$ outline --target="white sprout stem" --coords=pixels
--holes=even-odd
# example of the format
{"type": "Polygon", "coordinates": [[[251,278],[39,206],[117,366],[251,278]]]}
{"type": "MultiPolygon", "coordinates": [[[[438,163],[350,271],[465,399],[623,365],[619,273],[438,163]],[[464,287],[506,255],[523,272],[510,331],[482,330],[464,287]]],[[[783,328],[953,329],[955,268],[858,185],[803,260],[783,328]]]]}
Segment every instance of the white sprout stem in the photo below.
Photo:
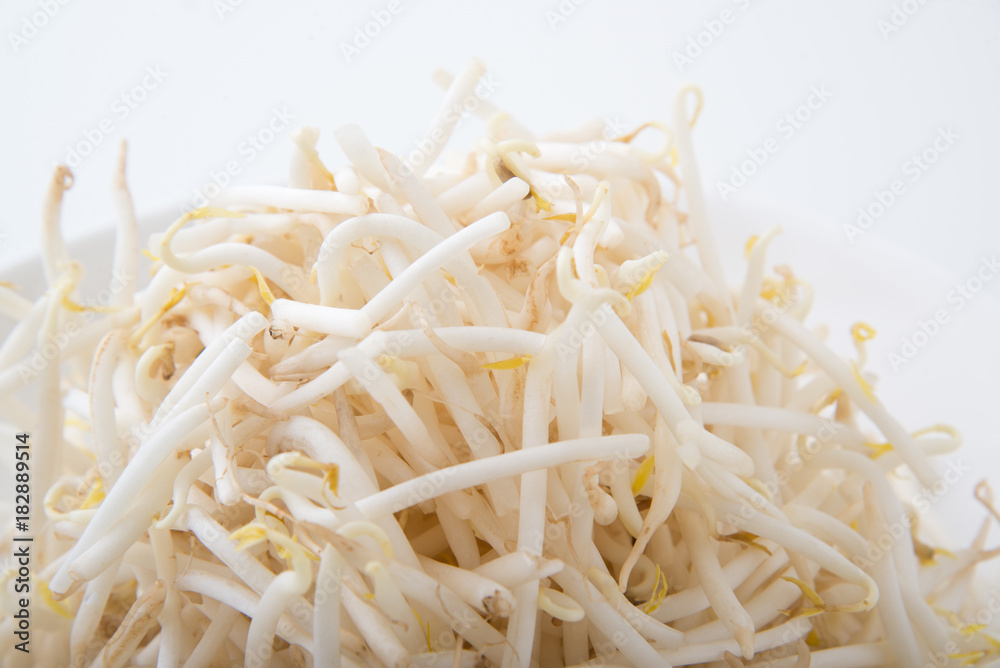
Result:
{"type": "Polygon", "coordinates": [[[442,467],[449,465],[449,458],[437,445],[427,426],[381,367],[357,347],[341,351],[338,355],[353,376],[378,403],[382,406],[406,439],[406,444],[418,459],[409,463],[416,468],[442,467]]]}
{"type": "Polygon", "coordinates": [[[169,455],[179,451],[191,437],[191,433],[208,419],[209,411],[205,405],[192,407],[164,425],[142,444],[113,487],[109,489],[104,500],[81,537],[70,551],[67,561],[50,581],[50,589],[56,593],[65,593],[70,583],[68,575],[69,562],[77,558],[92,546],[102,534],[106,532],[125,515],[133,499],[139,498],[141,491],[157,468],[169,455]]]}
{"type": "Polygon", "coordinates": [[[409,600],[426,608],[441,620],[446,620],[472,645],[485,655],[491,661],[499,665],[503,654],[504,637],[501,633],[484,621],[476,611],[448,587],[421,571],[392,560],[385,565],[403,593],[409,600]]]}
{"type": "Polygon", "coordinates": [[[482,172],[476,172],[439,194],[437,198],[438,204],[447,216],[454,218],[470,210],[494,191],[494,187],[486,173],[482,172]]]}
{"type": "MultiPolygon", "coordinates": [[[[765,627],[782,615],[781,611],[790,608],[802,595],[801,589],[793,583],[782,580],[775,580],[765,584],[742,605],[756,627],[765,627]]],[[[728,630],[723,622],[717,619],[686,632],[685,639],[689,644],[701,644],[726,639],[732,636],[732,632],[728,630]]],[[[806,568],[800,570],[796,568],[796,573],[803,578],[812,578],[816,569],[806,568]]],[[[784,571],[789,567],[783,559],[779,570],[784,571]]]]}
{"type": "Polygon", "coordinates": [[[495,581],[510,589],[529,581],[545,579],[559,572],[564,566],[563,562],[557,559],[547,559],[522,551],[515,551],[482,564],[473,571],[489,580],[495,581]]]}
{"type": "MultiPolygon", "coordinates": [[[[213,599],[251,618],[255,615],[261,599],[257,594],[245,586],[234,580],[198,569],[188,569],[176,579],[175,585],[178,590],[194,592],[213,599]]],[[[291,644],[298,645],[308,651],[312,648],[313,638],[290,614],[284,613],[279,616],[278,635],[291,644]]]]}
{"type": "Polygon", "coordinates": [[[132,605],[118,629],[91,665],[117,668],[127,663],[148,631],[156,625],[158,616],[163,607],[167,587],[163,581],[157,580],[146,589],[132,605]]]}
{"type": "Polygon", "coordinates": [[[359,178],[355,170],[348,166],[346,166],[337,170],[334,176],[335,183],[338,191],[351,195],[359,193],[361,186],[359,178]]]}
{"type": "Polygon", "coordinates": [[[52,295],[46,294],[34,302],[29,310],[7,336],[0,347],[0,372],[5,371],[28,353],[34,344],[45,317],[52,295]]]}
{"type": "Polygon", "coordinates": [[[270,306],[275,318],[288,322],[303,330],[357,339],[366,335],[374,324],[370,317],[361,310],[323,306],[278,298],[270,306]]]}
{"type": "Polygon", "coordinates": [[[860,586],[867,591],[866,599],[858,604],[859,609],[866,610],[878,603],[878,588],[872,578],[859,567],[828,545],[798,528],[760,512],[755,512],[748,518],[741,515],[741,507],[737,504],[719,499],[713,502],[721,516],[738,527],[779,544],[787,550],[796,552],[825,568],[835,575],[860,586]]]}
{"type": "Polygon", "coordinates": [[[83,666],[87,652],[96,630],[102,618],[103,613],[119,571],[119,564],[116,563],[88,583],[84,591],[83,596],[73,621],[70,637],[70,658],[72,666],[83,666]]]}
{"type": "Polygon", "coordinates": [[[767,249],[776,236],[781,232],[780,226],[773,226],[758,238],[751,251],[747,271],[738,305],[736,321],[737,325],[744,326],[751,322],[763,282],[767,249]]]}
{"type": "Polygon", "coordinates": [[[537,446],[455,465],[420,476],[357,501],[357,508],[369,518],[376,518],[445,494],[485,484],[490,481],[512,476],[523,475],[576,461],[639,457],[649,449],[649,438],[639,434],[631,434],[569,440],[537,446]]]}
{"type": "MultiPolygon", "coordinates": [[[[211,618],[211,621],[191,653],[183,665],[183,668],[209,668],[219,652],[224,646],[228,632],[239,615],[236,610],[226,605],[219,604],[211,618]]],[[[326,633],[327,637],[332,636],[339,639],[339,633],[326,633]]],[[[332,662],[324,665],[336,666],[332,662]]]]}
{"type": "Polygon", "coordinates": [[[359,174],[380,190],[386,193],[390,193],[394,191],[393,183],[382,164],[377,150],[372,144],[361,128],[355,125],[348,125],[334,130],[334,136],[345,155],[355,168],[359,174]]]}
{"type": "Polygon", "coordinates": [[[72,186],[73,176],[69,169],[62,165],[57,165],[49,184],[43,211],[41,230],[42,234],[41,244],[43,267],[47,283],[50,287],[56,283],[63,271],[63,265],[69,262],[69,257],[60,226],[60,219],[64,192],[72,186]]]}
{"type": "MultiPolygon", "coordinates": [[[[467,353],[485,353],[492,352],[523,356],[534,356],[540,352],[546,336],[535,332],[512,330],[496,327],[472,326],[435,327],[431,330],[447,344],[467,353]]],[[[365,339],[377,352],[389,351],[400,357],[435,355],[441,352],[431,341],[424,330],[378,330],[365,339]]]]}
{"type": "Polygon", "coordinates": [[[121,280],[123,284],[118,288],[113,290],[112,306],[122,307],[131,304],[133,299],[137,272],[138,242],[138,231],[136,217],[131,195],[125,177],[127,145],[124,139],[120,144],[117,168],[113,182],[112,195],[118,221],[116,239],[112,264],[112,281],[121,280]]]}
{"type": "Polygon", "coordinates": [[[691,554],[692,565],[701,582],[709,602],[718,617],[733,634],[745,659],[750,660],[754,654],[754,638],[755,628],[753,620],[727,585],[717,555],[712,547],[704,521],[694,513],[684,510],[677,510],[678,522],[691,554]]]}
{"type": "MultiPolygon", "coordinates": [[[[667,623],[692,615],[709,607],[708,598],[705,594],[705,589],[702,584],[667,596],[656,610],[651,613],[652,618],[667,623]]],[[[725,583],[735,591],[764,561],[766,557],[762,551],[748,550],[727,563],[722,570],[725,583]]]]}
{"type": "Polygon", "coordinates": [[[341,663],[340,630],[341,626],[340,616],[343,561],[331,545],[326,545],[320,557],[320,563],[316,578],[314,602],[313,636],[314,640],[313,659],[315,665],[340,668],[341,663]]]}
{"type": "Polygon", "coordinates": [[[341,591],[341,602],[345,610],[375,656],[382,664],[390,668],[402,668],[409,665],[409,651],[395,635],[388,619],[367,602],[360,597],[346,585],[341,591]]]}
{"type": "MultiPolygon", "coordinates": [[[[39,374],[38,393],[38,406],[49,407],[52,413],[40,420],[36,430],[33,448],[35,452],[33,480],[38,489],[48,490],[54,482],[63,462],[64,443],[63,436],[64,408],[61,398],[59,368],[63,353],[51,343],[56,340],[63,300],[75,282],[68,267],[51,289],[52,297],[47,304],[42,325],[36,338],[36,348],[40,351],[50,346],[56,349],[39,374]]],[[[32,526],[41,527],[43,523],[42,509],[35,503],[30,512],[32,526]]]]}
{"type": "MultiPolygon", "coordinates": [[[[481,99],[474,111],[482,120],[492,123],[504,124],[506,135],[512,138],[533,139],[533,133],[507,113],[501,111],[487,99],[481,99]]],[[[443,69],[438,69],[431,78],[441,88],[448,89],[454,81],[454,75],[443,69]]]]}
{"type": "Polygon", "coordinates": [[[254,266],[264,276],[286,292],[300,299],[306,298],[309,294],[303,290],[300,281],[289,280],[299,273],[297,268],[281,260],[267,251],[249,244],[232,242],[217,244],[184,256],[177,256],[171,249],[172,233],[166,234],[159,249],[163,262],[172,269],[188,274],[196,274],[209,271],[221,265],[235,265],[254,266]]]}
{"type": "MultiPolygon", "coordinates": [[[[173,235],[171,249],[175,252],[189,253],[203,249],[210,245],[223,242],[235,234],[263,234],[282,235],[292,231],[307,218],[309,214],[282,213],[251,213],[239,218],[208,218],[200,220],[198,226],[189,226],[179,230],[173,235]]],[[[160,248],[165,233],[159,232],[151,235],[149,239],[150,248],[160,248]]]]}
{"type": "MultiPolygon", "coordinates": [[[[608,142],[604,151],[595,155],[588,145],[560,142],[538,142],[537,147],[539,156],[531,156],[529,163],[532,168],[544,172],[552,172],[568,174],[587,174],[601,180],[630,179],[645,190],[651,204],[655,204],[660,196],[658,183],[652,170],[641,162],[638,156],[622,153],[618,148],[619,142],[608,142]],[[587,160],[583,170],[579,170],[580,156],[584,152],[595,157],[587,160]]],[[[649,215],[655,214],[655,205],[649,208],[649,215]]],[[[548,190],[542,185],[542,189],[548,190]]]]}
{"type": "MultiPolygon", "coordinates": [[[[741,652],[739,646],[735,639],[727,639],[704,644],[690,645],[676,649],[660,650],[659,655],[677,665],[701,664],[722,660],[726,652],[735,653],[741,652]]],[[[757,633],[754,638],[754,645],[758,652],[762,654],[775,648],[790,645],[805,637],[812,629],[812,625],[808,620],[799,618],[757,633]]]]}
{"type": "MultiPolygon", "coordinates": [[[[509,218],[501,211],[480,220],[451,235],[429,250],[398,275],[359,310],[346,309],[300,303],[278,299],[271,306],[275,316],[303,328],[321,332],[359,338],[367,334],[371,327],[389,315],[404,298],[420,283],[478,242],[501,232],[510,226],[509,218]]],[[[335,290],[330,287],[333,273],[340,269],[334,266],[327,275],[327,290],[335,290]]],[[[329,266],[326,261],[320,266],[329,266]]]]}
{"type": "Polygon", "coordinates": [[[358,215],[363,214],[367,201],[360,195],[348,195],[340,192],[302,189],[274,186],[254,186],[236,186],[226,189],[213,203],[221,207],[237,205],[268,206],[295,211],[358,215]]]}
{"type": "Polygon", "coordinates": [[[505,182],[480,200],[468,213],[468,217],[475,220],[496,212],[504,211],[513,206],[529,195],[530,189],[529,184],[519,178],[515,177],[505,182]]]}
{"type": "MultiPolygon", "coordinates": [[[[212,464],[215,475],[215,492],[219,502],[225,506],[230,506],[238,502],[240,498],[240,486],[235,473],[233,460],[234,448],[225,444],[217,437],[213,436],[208,448],[212,458],[212,464]]],[[[170,518],[173,522],[178,518],[170,518]]]]}
{"type": "Polygon", "coordinates": [[[157,424],[175,415],[187,407],[204,401],[204,394],[201,390],[206,372],[226,350],[232,341],[237,340],[247,343],[267,326],[268,321],[261,313],[251,312],[238,320],[207,346],[178,380],[155,412],[151,424],[157,424]]]}
{"type": "MultiPolygon", "coordinates": [[[[893,561],[888,559],[878,559],[873,564],[871,570],[879,589],[879,602],[876,608],[891,648],[895,662],[899,665],[920,665],[921,659],[916,635],[905,610],[893,561]]],[[[878,505],[878,500],[870,482],[866,483],[863,494],[866,512],[864,516],[869,542],[876,546],[881,537],[888,534],[888,527],[878,505]]]]}
{"type": "MultiPolygon", "coordinates": [[[[185,461],[175,458],[166,462],[157,472],[158,477],[150,481],[142,494],[129,509],[129,513],[116,522],[109,530],[97,537],[89,548],[71,561],[67,560],[64,566],[69,579],[74,583],[69,592],[80,583],[91,580],[124,556],[127,552],[146,531],[150,527],[152,518],[163,506],[169,497],[171,479],[182,469],[185,461]]],[[[60,594],[53,588],[53,594],[60,594]]]]}
{"type": "Polygon", "coordinates": [[[728,306],[730,301],[724,273],[713,230],[709,224],[709,216],[694,149],[691,133],[692,118],[688,115],[687,106],[688,93],[694,92],[698,99],[698,108],[702,103],[702,91],[695,86],[684,86],[676,93],[672,105],[674,138],[684,182],[684,188],[689,211],[689,221],[696,237],[700,260],[705,272],[712,280],[717,294],[721,295],[728,306]]]}
{"type": "MultiPolygon", "coordinates": [[[[555,336],[549,335],[540,355],[529,362],[524,394],[524,415],[522,419],[521,452],[529,452],[548,443],[548,429],[551,383],[554,361],[555,336]]],[[[521,491],[517,549],[539,556],[542,554],[544,538],[547,474],[546,470],[535,470],[521,475],[521,491]]],[[[507,644],[503,658],[503,668],[528,665],[532,652],[537,615],[538,581],[528,581],[515,589],[516,606],[508,625],[507,644]]]]}
{"type": "Polygon", "coordinates": [[[608,345],[640,383],[675,434],[680,424],[691,421],[691,417],[674,389],[649,355],[642,347],[625,325],[609,308],[603,306],[602,317],[594,319],[596,325],[608,345]]]}
{"type": "Polygon", "coordinates": [[[581,412],[578,378],[579,355],[582,341],[578,339],[574,343],[573,338],[580,337],[579,330],[583,319],[582,308],[574,307],[568,316],[566,321],[556,335],[559,339],[559,363],[553,367],[552,391],[556,401],[556,421],[560,436],[565,439],[571,439],[579,436],[579,423],[581,412]]]}
{"type": "Polygon", "coordinates": [[[255,592],[262,593],[276,576],[247,551],[237,549],[237,544],[228,538],[229,532],[211,518],[205,510],[195,505],[189,505],[177,527],[191,532],[206,548],[255,592]]]}
{"type": "Polygon", "coordinates": [[[603,180],[598,186],[593,205],[595,211],[590,219],[583,223],[572,249],[577,273],[583,281],[593,286],[597,286],[594,257],[597,248],[598,238],[610,219],[611,211],[611,199],[609,195],[610,185],[603,180]]]}
{"type": "Polygon", "coordinates": [[[475,94],[475,89],[486,70],[485,64],[478,59],[472,59],[460,72],[450,84],[439,109],[421,140],[417,142],[418,147],[430,146],[429,150],[419,152],[421,160],[408,162],[407,166],[418,176],[422,176],[437,159],[462,116],[469,101],[475,94]]]}
{"type": "Polygon", "coordinates": [[[153,523],[153,527],[158,530],[170,529],[186,509],[188,493],[191,487],[200,476],[212,466],[212,452],[208,449],[203,449],[185,465],[174,481],[172,494],[173,498],[173,504],[168,515],[153,523]]]}
{"type": "Polygon", "coordinates": [[[316,265],[317,271],[317,281],[320,291],[320,304],[331,307],[341,299],[341,288],[340,284],[341,272],[345,270],[344,254],[358,238],[370,236],[381,236],[403,240],[421,252],[426,252],[445,238],[418,222],[400,215],[385,213],[371,213],[347,220],[334,228],[325,238],[320,248],[316,265]]]}
{"type": "Polygon", "coordinates": [[[94,356],[89,385],[90,413],[95,445],[98,468],[105,489],[109,489],[118,478],[125,466],[126,456],[119,434],[115,413],[115,407],[112,386],[112,375],[126,339],[125,333],[120,330],[114,330],[106,335],[98,346],[94,356]]]}
{"type": "Polygon", "coordinates": [[[598,329],[608,344],[627,368],[632,372],[649,394],[651,400],[663,416],[671,430],[682,446],[686,443],[695,442],[703,455],[725,465],[731,465],[744,476],[753,473],[753,463],[749,456],[737,447],[717,437],[700,427],[692,420],[680,399],[664,375],[617,315],[606,308],[607,317],[595,320],[598,329]]]}
{"type": "Polygon", "coordinates": [[[601,595],[594,585],[575,569],[568,567],[553,576],[553,580],[571,597],[584,608],[588,621],[602,630],[610,638],[614,638],[616,648],[635,666],[658,666],[662,668],[669,668],[672,664],[660,656],[640,634],[605,597],[601,595]]]}
{"type": "Polygon", "coordinates": [[[853,449],[863,450],[865,438],[859,431],[847,425],[822,418],[813,414],[784,408],[720,402],[706,402],[700,405],[701,416],[705,424],[760,428],[814,436],[842,444],[853,449]]]}
{"type": "Polygon", "coordinates": [[[859,453],[827,449],[818,453],[810,460],[809,465],[819,467],[839,467],[859,473],[870,484],[879,502],[879,510],[888,526],[902,533],[898,541],[894,540],[888,551],[889,559],[879,559],[892,562],[894,573],[913,621],[927,642],[936,648],[943,647],[947,641],[935,614],[919,592],[919,582],[915,560],[911,552],[912,536],[909,519],[904,517],[902,506],[882,472],[872,460],[859,453]]]}
{"type": "Polygon", "coordinates": [[[307,591],[312,584],[312,571],[303,549],[289,539],[285,539],[280,542],[284,548],[291,553],[292,569],[281,573],[273,579],[255,607],[246,644],[246,667],[268,666],[272,655],[274,638],[280,618],[289,604],[307,591]]]}
{"type": "Polygon", "coordinates": [[[442,236],[447,237],[456,229],[456,225],[445,214],[438,203],[428,190],[423,180],[411,172],[398,157],[387,151],[377,149],[380,161],[389,175],[400,195],[410,204],[416,217],[428,227],[442,236]]]}
{"type": "Polygon", "coordinates": [[[499,583],[491,580],[473,571],[455,567],[425,558],[420,558],[420,565],[427,574],[435,578],[449,583],[449,587],[467,603],[484,613],[494,616],[508,616],[514,608],[514,599],[511,591],[499,583]]]}
{"type": "MultiPolygon", "coordinates": [[[[179,592],[172,586],[168,586],[164,600],[163,607],[158,617],[161,642],[157,658],[157,668],[177,668],[180,664],[181,639],[182,628],[179,592]]],[[[157,579],[168,585],[172,585],[177,576],[177,565],[169,530],[156,529],[151,527],[148,531],[149,540],[153,551],[157,579]]]]}
{"type": "Polygon", "coordinates": [[[374,600],[376,604],[390,620],[404,644],[411,648],[416,648],[428,644],[416,614],[410,606],[384,564],[373,560],[365,566],[364,573],[371,580],[374,591],[374,600]]]}
{"type": "Polygon", "coordinates": [[[15,320],[19,321],[26,317],[33,305],[31,301],[23,297],[10,287],[0,284],[0,314],[4,315],[15,320]]]}
{"type": "Polygon", "coordinates": [[[890,415],[883,405],[869,398],[865,390],[854,376],[847,364],[827,348],[798,321],[787,314],[778,314],[774,325],[781,334],[801,350],[826,372],[863,412],[871,419],[897,451],[913,472],[919,481],[926,487],[930,487],[938,477],[933,466],[926,458],[913,438],[892,415],[890,415]]]}
{"type": "MultiPolygon", "coordinates": [[[[603,432],[605,373],[604,359],[607,347],[596,331],[591,331],[583,341],[583,364],[582,387],[578,430],[581,437],[597,437],[603,432]]],[[[589,548],[593,540],[594,510],[587,501],[587,492],[582,478],[588,462],[565,468],[574,477],[570,489],[574,501],[582,510],[570,520],[575,553],[585,560],[581,567],[589,565],[588,561],[592,554],[589,548]]]]}
{"type": "Polygon", "coordinates": [[[621,569],[618,582],[619,592],[625,592],[632,570],[652,538],[656,530],[666,522],[680,495],[682,482],[683,466],[676,452],[676,443],[661,417],[657,417],[653,440],[654,458],[654,489],[651,505],[629,554],[621,569]]]}
{"type": "Polygon", "coordinates": [[[449,236],[414,262],[403,272],[396,277],[361,309],[373,323],[379,322],[391,312],[399,302],[409,294],[413,287],[479,242],[502,232],[510,227],[510,220],[504,212],[497,212],[475,222],[449,236]]]}

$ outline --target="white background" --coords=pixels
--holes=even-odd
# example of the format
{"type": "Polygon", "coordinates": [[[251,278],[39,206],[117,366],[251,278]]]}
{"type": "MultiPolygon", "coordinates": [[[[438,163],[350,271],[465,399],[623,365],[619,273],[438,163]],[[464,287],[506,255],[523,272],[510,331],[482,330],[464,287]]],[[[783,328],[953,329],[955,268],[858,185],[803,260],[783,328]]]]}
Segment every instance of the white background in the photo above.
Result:
{"type": "MultiPolygon", "coordinates": [[[[376,144],[404,154],[412,150],[442,98],[429,76],[440,66],[456,72],[472,55],[483,58],[499,85],[491,100],[540,132],[562,128],[593,116],[617,117],[633,124],[666,117],[671,96],[681,81],[695,81],[703,87],[707,102],[695,134],[706,189],[711,191],[768,138],[778,138],[778,150],[718,212],[733,246],[777,220],[790,232],[774,249],[821,289],[819,312],[834,323],[830,340],[843,347],[849,322],[862,317],[881,331],[872,348],[873,366],[885,376],[883,395],[913,429],[943,418],[964,427],[978,468],[947,495],[945,509],[959,496],[966,509],[969,488],[985,471],[1000,472],[996,339],[1000,280],[988,284],[967,309],[949,311],[950,322],[898,373],[887,366],[886,355],[919,330],[919,320],[950,306],[946,295],[1000,248],[996,192],[1000,177],[1000,5],[994,1],[846,0],[830,3],[754,0],[698,2],[463,2],[397,1],[399,10],[361,52],[346,58],[342,46],[390,2],[231,2],[187,1],[164,3],[6,0],[0,13],[0,85],[5,102],[0,113],[0,266],[34,251],[43,192],[53,167],[107,118],[113,128],[75,170],[76,184],[67,195],[63,226],[71,240],[108,224],[111,210],[108,191],[118,139],[130,139],[129,179],[139,212],[177,210],[232,160],[240,164],[238,182],[281,181],[291,152],[286,130],[250,161],[240,144],[266,126],[276,107],[294,114],[296,123],[324,128],[319,150],[329,164],[341,159],[329,131],[345,123],[360,123],[376,144]],[[906,190],[865,233],[851,243],[843,228],[897,178],[906,190]],[[954,145],[914,183],[904,171],[908,159],[929,147],[942,127],[959,135],[954,145]],[[780,135],[775,124],[802,104],[817,85],[833,94],[790,138],[780,135]],[[141,83],[148,68],[167,74],[124,118],[119,98],[141,83]],[[705,46],[681,67],[675,56],[699,38],[705,46]],[[725,9],[730,20],[715,37],[707,29],[725,9]],[[58,10],[32,33],[46,1],[58,10]]],[[[473,118],[458,135],[458,143],[475,136],[481,125],[473,118]]],[[[964,514],[978,522],[979,509],[964,514]]]]}

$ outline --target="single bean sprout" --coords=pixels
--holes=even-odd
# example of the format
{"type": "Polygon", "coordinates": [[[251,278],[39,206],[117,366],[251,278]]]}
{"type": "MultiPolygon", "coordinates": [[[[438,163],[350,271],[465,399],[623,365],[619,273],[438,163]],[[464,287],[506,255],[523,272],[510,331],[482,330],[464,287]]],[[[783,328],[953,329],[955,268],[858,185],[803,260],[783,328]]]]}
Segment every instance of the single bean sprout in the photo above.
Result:
{"type": "MultiPolygon", "coordinates": [[[[984,522],[971,547],[953,552],[932,546],[894,480],[907,477],[935,490],[941,479],[931,457],[956,450],[959,432],[938,423],[910,433],[883,404],[865,367],[871,325],[850,328],[859,356],[842,360],[805,322],[813,300],[812,288],[783,265],[768,272],[767,253],[781,229],[762,230],[748,242],[745,281],[729,290],[698,175],[691,132],[704,100],[695,86],[678,92],[669,123],[654,120],[610,141],[599,122],[539,139],[493,104],[479,104],[487,136],[461,160],[439,159],[486,67],[475,60],[460,75],[435,75],[449,92],[419,145],[432,148],[404,159],[375,146],[356,125],[334,132],[349,164],[329,169],[322,161],[315,127],[295,132],[290,186],[235,186],[148,239],[153,276],[145,287],[137,279],[138,234],[122,146],[112,190],[118,220],[108,299],[89,303],[78,291],[83,270],[60,234],[61,207],[74,176],[60,165],[49,184],[41,228],[45,293],[32,303],[12,285],[0,284],[0,316],[14,322],[0,349],[0,420],[33,435],[32,657],[38,665],[281,666],[990,666],[1000,665],[999,591],[978,586],[977,565],[1000,554],[986,545],[998,512],[986,483],[976,487],[984,522]],[[650,152],[635,140],[646,128],[663,133],[662,147],[650,152]]],[[[15,574],[3,573],[0,650],[3,666],[17,661],[15,574]]],[[[1,541],[10,555],[16,531],[11,519],[1,541]]]]}

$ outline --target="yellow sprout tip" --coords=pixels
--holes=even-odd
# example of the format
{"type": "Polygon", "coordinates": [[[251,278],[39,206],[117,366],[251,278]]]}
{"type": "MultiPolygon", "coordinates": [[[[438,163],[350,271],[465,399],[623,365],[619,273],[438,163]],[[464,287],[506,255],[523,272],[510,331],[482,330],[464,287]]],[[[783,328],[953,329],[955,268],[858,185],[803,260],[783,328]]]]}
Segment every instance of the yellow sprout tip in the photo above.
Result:
{"type": "Polygon", "coordinates": [[[851,365],[852,374],[869,400],[877,404],[878,402],[874,394],[872,386],[864,379],[858,366],[857,363],[852,360],[851,365]]]}
{"type": "Polygon", "coordinates": [[[275,300],[275,297],[267,284],[266,280],[259,270],[251,264],[249,267],[255,278],[259,294],[269,307],[275,300]]]}
{"type": "Polygon", "coordinates": [[[656,565],[654,589],[652,591],[650,600],[643,606],[642,611],[647,614],[651,614],[659,608],[666,596],[668,591],[668,585],[665,574],[661,570],[659,565],[656,565]]]}
{"type": "Polygon", "coordinates": [[[230,535],[229,538],[238,542],[237,549],[242,550],[246,549],[266,539],[267,531],[265,527],[255,524],[247,524],[233,531],[230,535]]]}
{"type": "Polygon", "coordinates": [[[492,370],[509,370],[518,368],[526,364],[531,359],[531,355],[526,355],[481,365],[481,368],[492,370]]]}
{"type": "Polygon", "coordinates": [[[81,504],[81,509],[88,509],[97,506],[105,497],[102,481],[98,478],[90,490],[87,496],[81,504]]]}
{"type": "Polygon", "coordinates": [[[852,336],[856,342],[868,341],[874,338],[876,334],[876,330],[869,325],[863,322],[859,322],[852,325],[851,332],[852,336]]]}
{"type": "Polygon", "coordinates": [[[800,579],[789,576],[783,576],[782,579],[796,585],[802,592],[805,597],[815,606],[821,608],[825,608],[825,603],[821,597],[806,583],[800,579]]]}
{"type": "Polygon", "coordinates": [[[47,582],[37,578],[36,585],[37,591],[45,604],[60,616],[69,619],[74,619],[73,613],[68,610],[65,603],[56,601],[53,596],[47,582]]]}
{"type": "Polygon", "coordinates": [[[650,454],[642,463],[639,467],[632,483],[632,490],[633,496],[638,495],[640,491],[644,488],[650,477],[654,468],[654,456],[650,454]]]}

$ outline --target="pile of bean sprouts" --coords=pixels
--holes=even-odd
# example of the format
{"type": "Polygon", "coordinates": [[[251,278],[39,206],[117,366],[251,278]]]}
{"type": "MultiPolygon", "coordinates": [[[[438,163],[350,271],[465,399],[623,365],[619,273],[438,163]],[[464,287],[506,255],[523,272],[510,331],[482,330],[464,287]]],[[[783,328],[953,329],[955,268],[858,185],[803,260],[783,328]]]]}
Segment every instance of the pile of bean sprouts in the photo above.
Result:
{"type": "MultiPolygon", "coordinates": [[[[999,552],[986,546],[991,522],[999,521],[987,486],[977,488],[983,526],[968,549],[933,547],[896,479],[934,489],[942,484],[940,456],[959,447],[959,434],[943,424],[908,432],[877,398],[864,347],[875,331],[863,322],[852,327],[857,357],[838,357],[805,321],[814,297],[808,284],[787,266],[767,267],[766,254],[777,228],[749,239],[743,285],[727,287],[699,178],[690,134],[703,100],[694,86],[677,93],[670,118],[610,139],[599,121],[541,139],[485,100],[477,108],[486,134],[468,155],[439,157],[485,69],[475,60],[454,78],[443,74],[446,98],[410,162],[375,146],[356,125],[334,132],[348,164],[328,169],[317,151],[318,129],[297,130],[289,186],[233,186],[208,206],[187,213],[141,249],[153,262],[147,287],[137,286],[138,233],[122,153],[112,191],[119,219],[109,285],[96,299],[79,296],[83,265],[72,259],[60,231],[60,208],[73,176],[57,168],[44,207],[42,253],[47,290],[33,303],[8,284],[0,288],[0,311],[17,322],[0,349],[0,412],[8,430],[32,433],[32,664],[42,666],[721,666],[998,666],[1000,591],[977,585],[976,566],[999,552]]],[[[0,654],[6,666],[24,658],[15,648],[13,568],[4,572],[0,654]]],[[[13,553],[13,520],[4,523],[3,554],[13,553]]]]}

